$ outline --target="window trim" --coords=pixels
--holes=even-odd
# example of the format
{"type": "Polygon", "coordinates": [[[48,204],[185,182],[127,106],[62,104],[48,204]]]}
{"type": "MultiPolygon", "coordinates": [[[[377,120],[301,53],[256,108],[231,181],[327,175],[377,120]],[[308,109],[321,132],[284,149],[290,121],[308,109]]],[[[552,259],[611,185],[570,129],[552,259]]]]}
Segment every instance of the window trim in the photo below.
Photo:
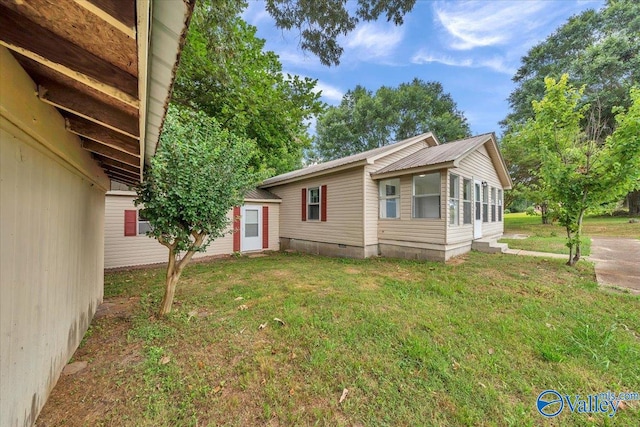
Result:
{"type": "Polygon", "coordinates": [[[448,196],[449,202],[448,206],[450,211],[449,214],[448,225],[453,226],[459,226],[460,224],[460,176],[456,174],[449,173],[449,184],[448,188],[449,192],[448,196]],[[451,213],[452,206],[455,206],[456,215],[455,216],[455,222],[451,222],[452,218],[451,213]],[[456,182],[454,189],[454,197],[451,196],[452,183],[454,182],[454,178],[456,182]]]}
{"type": "Polygon", "coordinates": [[[503,220],[503,191],[502,189],[498,189],[498,205],[497,209],[498,213],[498,222],[502,222],[503,220]]]}
{"type": "Polygon", "coordinates": [[[392,178],[379,181],[378,189],[379,203],[379,219],[390,220],[397,220],[401,219],[401,214],[400,210],[401,204],[401,182],[400,178],[392,178]],[[382,206],[385,201],[385,216],[386,214],[386,200],[396,200],[396,217],[383,216],[383,211],[382,206]],[[382,186],[387,182],[392,182],[397,181],[397,194],[393,196],[387,196],[385,191],[383,196],[382,186]]]}
{"type": "Polygon", "coordinates": [[[322,198],[321,195],[321,187],[323,186],[317,185],[319,186],[309,187],[307,189],[306,214],[307,221],[321,221],[321,202],[322,198]],[[313,206],[318,206],[318,218],[311,218],[310,215],[311,210],[310,207],[313,206]],[[311,190],[318,190],[318,199],[316,203],[312,203],[311,190]]]}
{"type": "Polygon", "coordinates": [[[411,218],[421,220],[438,220],[442,219],[442,175],[440,171],[433,172],[420,174],[412,175],[412,213],[411,218]],[[416,198],[435,197],[436,195],[438,198],[438,217],[416,217],[415,206],[416,208],[416,198]],[[434,175],[437,174],[439,179],[438,193],[432,193],[416,195],[415,191],[416,185],[416,178],[420,177],[424,177],[430,175],[434,175]]]}
{"type": "Polygon", "coordinates": [[[490,197],[490,201],[489,201],[491,208],[491,222],[496,222],[496,187],[491,187],[490,197]]]}
{"type": "Polygon", "coordinates": [[[488,223],[489,221],[489,190],[488,192],[489,186],[487,185],[482,185],[481,187],[482,209],[482,222],[484,223],[488,223]]]}

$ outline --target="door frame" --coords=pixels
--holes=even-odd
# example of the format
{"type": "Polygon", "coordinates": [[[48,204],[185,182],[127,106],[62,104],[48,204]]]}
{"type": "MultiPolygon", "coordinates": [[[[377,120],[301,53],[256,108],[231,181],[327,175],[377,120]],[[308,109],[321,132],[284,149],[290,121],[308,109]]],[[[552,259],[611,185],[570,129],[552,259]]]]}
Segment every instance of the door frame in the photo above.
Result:
{"type": "Polygon", "coordinates": [[[483,192],[482,181],[474,179],[473,200],[474,211],[473,222],[473,240],[482,238],[483,234],[482,225],[482,190],[483,192]]]}
{"type": "Polygon", "coordinates": [[[262,236],[263,232],[262,219],[262,205],[247,204],[242,206],[241,209],[240,232],[241,232],[240,239],[240,252],[262,250],[262,236]],[[258,235],[254,237],[245,238],[246,224],[246,210],[255,210],[258,214],[258,235]]]}

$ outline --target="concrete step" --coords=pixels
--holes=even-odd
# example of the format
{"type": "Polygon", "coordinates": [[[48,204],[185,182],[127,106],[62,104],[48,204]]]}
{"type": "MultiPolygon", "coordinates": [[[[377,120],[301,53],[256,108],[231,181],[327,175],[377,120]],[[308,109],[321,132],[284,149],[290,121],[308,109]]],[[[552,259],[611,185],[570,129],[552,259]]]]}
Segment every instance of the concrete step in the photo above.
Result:
{"type": "Polygon", "coordinates": [[[509,249],[507,243],[498,243],[496,238],[483,238],[472,241],[472,250],[476,250],[481,252],[490,253],[505,253],[509,249]]]}

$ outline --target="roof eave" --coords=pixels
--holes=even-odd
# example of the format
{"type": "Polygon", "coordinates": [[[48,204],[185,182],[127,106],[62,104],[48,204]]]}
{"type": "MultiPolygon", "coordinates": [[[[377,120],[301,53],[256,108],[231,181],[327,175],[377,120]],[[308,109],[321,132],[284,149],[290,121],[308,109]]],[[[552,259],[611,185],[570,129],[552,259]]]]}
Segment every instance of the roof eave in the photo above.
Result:
{"type": "Polygon", "coordinates": [[[295,182],[313,178],[354,168],[370,164],[368,159],[362,159],[362,160],[336,167],[322,170],[315,172],[303,175],[271,182],[268,180],[257,186],[264,189],[282,185],[289,184],[295,182]]]}
{"type": "MultiPolygon", "coordinates": [[[[139,46],[148,47],[147,52],[138,51],[146,58],[139,58],[148,66],[140,71],[142,77],[143,70],[146,75],[141,84],[140,100],[142,100],[140,109],[141,133],[145,137],[141,155],[141,171],[144,164],[149,164],[151,158],[156,151],[169,102],[182,48],[185,41],[189,23],[195,4],[195,0],[165,1],[152,1],[149,7],[149,0],[137,0],[138,11],[142,9],[147,18],[146,25],[146,40],[139,41],[139,46]],[[177,10],[180,4],[182,10],[177,10]]],[[[139,22],[144,24],[143,19],[138,15],[139,22]]]]}

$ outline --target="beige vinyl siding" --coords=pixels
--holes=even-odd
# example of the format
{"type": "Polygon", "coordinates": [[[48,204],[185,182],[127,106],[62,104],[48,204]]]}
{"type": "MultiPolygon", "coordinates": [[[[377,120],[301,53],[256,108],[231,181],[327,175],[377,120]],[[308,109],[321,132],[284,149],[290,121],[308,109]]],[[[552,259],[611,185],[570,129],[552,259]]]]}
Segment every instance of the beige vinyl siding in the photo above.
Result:
{"type": "Polygon", "coordinates": [[[0,286],[2,293],[0,300],[0,426],[32,425],[64,367],[79,344],[103,296],[103,247],[104,194],[108,185],[108,179],[91,158],[89,153],[81,149],[79,139],[65,130],[63,119],[56,110],[36,99],[36,87],[4,47],[0,47],[0,195],[0,286]]]}
{"type": "MultiPolygon", "coordinates": [[[[486,189],[489,193],[489,205],[488,209],[489,217],[489,222],[482,222],[483,237],[489,237],[503,234],[503,222],[491,222],[491,187],[498,189],[503,189],[491,159],[484,145],[483,145],[463,159],[460,163],[460,167],[451,169],[448,171],[460,176],[460,189],[462,197],[462,183],[464,178],[482,181],[487,181],[488,185],[486,189]]],[[[447,244],[457,243],[473,239],[473,225],[461,226],[448,226],[447,235],[447,244]]],[[[472,218],[475,217],[475,204],[472,204],[472,218]]],[[[460,224],[462,224],[462,216],[460,218],[460,224]]],[[[462,215],[462,208],[460,214],[462,215]]]]}
{"type": "Polygon", "coordinates": [[[370,174],[387,166],[427,146],[423,141],[422,143],[413,144],[403,149],[375,161],[374,165],[366,165],[364,175],[365,208],[363,213],[364,217],[365,245],[372,245],[378,243],[379,196],[378,181],[371,178],[370,174]]]}
{"type": "Polygon", "coordinates": [[[280,237],[318,242],[342,244],[363,247],[363,222],[362,218],[363,200],[363,167],[356,167],[351,169],[269,188],[270,191],[280,197],[282,201],[280,208],[280,237]],[[303,222],[301,218],[301,198],[302,188],[320,187],[327,184],[327,222],[307,220],[303,222]]]}
{"type": "Polygon", "coordinates": [[[447,196],[446,204],[447,244],[452,244],[465,242],[469,242],[473,240],[473,231],[474,209],[475,204],[473,202],[473,177],[464,175],[464,171],[459,168],[454,168],[447,171],[447,196]],[[459,225],[453,225],[449,224],[449,184],[451,174],[456,174],[459,178],[459,211],[458,213],[459,225]],[[464,219],[463,215],[464,209],[463,203],[464,201],[464,196],[463,187],[465,179],[470,179],[472,183],[471,224],[464,224],[464,219]]]}
{"type": "Polygon", "coordinates": [[[413,190],[413,175],[407,175],[400,177],[401,197],[400,196],[401,214],[401,219],[378,219],[378,238],[380,242],[388,242],[392,241],[425,243],[434,244],[445,244],[446,203],[447,187],[446,170],[440,171],[441,179],[441,186],[440,219],[412,218],[413,190]]]}
{"type": "MultiPolygon", "coordinates": [[[[105,221],[105,268],[112,268],[160,263],[165,263],[168,259],[168,249],[156,240],[145,235],[129,236],[124,236],[124,210],[137,210],[133,203],[135,197],[133,192],[111,192],[106,196],[105,221]],[[112,194],[114,193],[128,193],[126,194],[112,194]]],[[[224,255],[233,253],[233,234],[231,233],[232,225],[230,225],[229,232],[222,237],[216,238],[204,252],[194,254],[194,258],[218,255],[224,255]]],[[[279,250],[279,223],[278,219],[279,213],[279,203],[256,203],[269,207],[269,250],[279,250]]],[[[233,221],[233,212],[229,211],[228,216],[229,220],[233,221]]]]}

